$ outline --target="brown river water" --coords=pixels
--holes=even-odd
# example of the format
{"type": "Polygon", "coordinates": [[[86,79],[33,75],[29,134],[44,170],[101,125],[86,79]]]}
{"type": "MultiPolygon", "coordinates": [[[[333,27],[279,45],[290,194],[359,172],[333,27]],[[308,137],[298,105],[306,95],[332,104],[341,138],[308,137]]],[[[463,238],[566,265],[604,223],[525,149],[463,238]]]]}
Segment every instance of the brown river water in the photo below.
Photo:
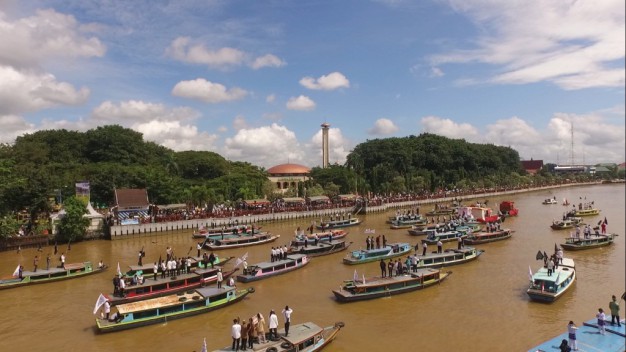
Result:
{"type": "MultiPolygon", "coordinates": [[[[138,251],[144,246],[146,262],[153,262],[163,255],[167,246],[172,246],[178,255],[187,253],[196,243],[189,232],[170,233],[112,241],[101,240],[72,244],[70,252],[65,245],[58,248],[67,252],[67,263],[89,260],[96,263],[101,259],[112,267],[107,272],[73,280],[0,291],[0,351],[200,351],[204,337],[210,351],[230,344],[230,326],[234,317],[248,318],[259,311],[268,317],[271,308],[279,312],[286,304],[293,308],[292,325],[310,320],[323,327],[342,320],[346,326],[326,351],[525,351],[546,340],[564,332],[570,319],[579,324],[593,317],[599,306],[607,310],[611,294],[621,296],[625,289],[625,184],[613,184],[545,190],[489,199],[489,206],[495,207],[501,200],[513,200],[520,211],[519,217],[506,219],[503,225],[516,231],[511,239],[478,246],[486,251],[478,260],[466,264],[444,268],[454,273],[440,285],[420,291],[380,299],[344,304],[336,302],[331,292],[344,280],[352,278],[356,268],[359,276],[379,275],[378,262],[352,266],[345,265],[340,261],[348,252],[313,258],[307,267],[284,275],[248,284],[237,283],[239,287],[254,287],[256,292],[242,302],[209,313],[160,324],[107,334],[96,334],[93,310],[98,294],[112,292],[112,279],[119,261],[123,271],[136,263],[138,251]],[[561,202],[564,197],[576,203],[581,197],[593,202],[603,213],[587,221],[594,224],[606,216],[609,232],[620,234],[613,246],[578,252],[564,252],[576,261],[578,279],[573,288],[553,304],[531,303],[526,294],[529,265],[534,270],[542,263],[534,259],[538,249],[551,253],[555,243],[561,243],[569,232],[550,230],[552,219],[558,219],[567,208],[561,205],[542,205],[542,200],[554,196],[561,202]]],[[[365,215],[362,224],[348,229],[351,233],[345,238],[352,242],[351,250],[365,247],[365,228],[376,228],[376,235],[384,233],[390,242],[408,242],[414,245],[421,237],[409,236],[406,230],[390,230],[385,221],[394,211],[365,215]]],[[[311,221],[301,219],[280,223],[263,223],[263,229],[282,235],[277,243],[216,252],[220,256],[240,256],[247,252],[249,264],[268,260],[271,245],[287,243],[298,226],[305,228],[311,221]]],[[[0,253],[0,276],[9,277],[20,261],[30,271],[37,249],[26,250],[0,253]]],[[[53,247],[46,247],[42,254],[52,253],[53,247]]],[[[423,206],[421,212],[431,210],[433,206],[423,206]]],[[[447,242],[446,248],[457,244],[447,242]]]]}

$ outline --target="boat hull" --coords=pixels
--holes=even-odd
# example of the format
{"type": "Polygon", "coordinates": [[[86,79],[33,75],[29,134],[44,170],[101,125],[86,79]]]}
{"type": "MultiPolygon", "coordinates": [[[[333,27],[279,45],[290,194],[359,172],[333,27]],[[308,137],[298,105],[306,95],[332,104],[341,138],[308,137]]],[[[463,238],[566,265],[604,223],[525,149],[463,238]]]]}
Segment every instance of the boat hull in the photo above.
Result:
{"type": "Polygon", "coordinates": [[[563,249],[572,251],[592,249],[600,247],[608,246],[613,244],[615,234],[612,234],[604,236],[602,235],[599,236],[593,235],[587,238],[582,238],[578,239],[572,238],[567,238],[565,243],[560,245],[563,249]]]}
{"type": "Polygon", "coordinates": [[[289,254],[295,253],[308,255],[306,256],[311,257],[315,257],[327,255],[337,253],[348,249],[353,242],[346,243],[343,241],[332,241],[330,242],[320,243],[316,246],[312,245],[305,247],[295,248],[291,246],[289,254]]]}
{"type": "Polygon", "coordinates": [[[268,243],[273,242],[278,239],[281,235],[272,235],[265,239],[258,240],[252,241],[246,241],[244,240],[226,244],[215,243],[211,243],[204,245],[208,248],[212,250],[217,250],[233,248],[238,248],[256,245],[268,243]]]}
{"type": "Polygon", "coordinates": [[[275,269],[270,272],[263,273],[263,269],[259,268],[254,274],[243,274],[237,276],[237,281],[245,283],[250,282],[261,280],[267,278],[284,274],[301,268],[308,264],[309,260],[307,256],[301,256],[297,254],[293,255],[293,257],[301,258],[301,260],[296,259],[286,260],[280,260],[273,263],[262,263],[266,266],[269,264],[269,266],[285,266],[282,268],[275,269]],[[292,263],[296,263],[292,266],[288,265],[292,263]]]}
{"type": "Polygon", "coordinates": [[[488,234],[484,237],[479,234],[474,234],[475,237],[470,236],[465,239],[463,243],[473,245],[482,244],[499,241],[508,239],[512,237],[513,231],[509,230],[505,230],[507,231],[502,231],[502,235],[491,235],[495,233],[488,234]]]}
{"type": "Polygon", "coordinates": [[[363,258],[358,258],[358,259],[353,256],[348,257],[343,259],[343,263],[349,265],[354,265],[366,263],[393,258],[401,256],[408,253],[412,250],[411,246],[407,244],[400,246],[397,252],[392,251],[388,251],[380,255],[370,256],[363,258]]]}
{"type": "MultiPolygon", "coordinates": [[[[82,277],[100,273],[106,271],[108,267],[89,269],[87,267],[87,263],[80,263],[78,264],[66,264],[66,269],[59,271],[59,268],[55,268],[50,270],[40,269],[37,273],[33,273],[33,276],[25,275],[23,279],[13,278],[5,280],[0,280],[0,290],[20,287],[41,284],[79,278],[82,277]],[[77,265],[81,267],[78,269],[70,269],[72,265],[77,265]]],[[[92,266],[90,262],[88,266],[92,266]]]]}

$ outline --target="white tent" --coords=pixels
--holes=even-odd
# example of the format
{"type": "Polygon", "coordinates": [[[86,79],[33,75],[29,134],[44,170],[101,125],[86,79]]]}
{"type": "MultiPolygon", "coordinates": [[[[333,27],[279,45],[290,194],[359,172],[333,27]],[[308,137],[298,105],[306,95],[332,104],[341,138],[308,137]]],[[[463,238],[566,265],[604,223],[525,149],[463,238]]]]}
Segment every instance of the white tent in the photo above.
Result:
{"type": "MultiPolygon", "coordinates": [[[[95,231],[100,230],[104,221],[104,216],[96,211],[92,206],[91,203],[88,203],[86,208],[88,214],[82,215],[90,220],[88,231],[95,231]]],[[[60,211],[51,215],[52,234],[56,235],[58,231],[57,227],[62,218],[65,214],[65,210],[61,209],[60,211]]]]}

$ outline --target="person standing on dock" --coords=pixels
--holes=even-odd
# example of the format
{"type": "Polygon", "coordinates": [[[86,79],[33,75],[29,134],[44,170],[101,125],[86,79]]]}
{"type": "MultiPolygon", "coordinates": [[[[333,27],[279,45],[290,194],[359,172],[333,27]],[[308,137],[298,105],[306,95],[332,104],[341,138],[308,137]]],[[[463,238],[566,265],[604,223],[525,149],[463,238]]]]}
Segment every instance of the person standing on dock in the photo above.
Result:
{"type": "Polygon", "coordinates": [[[609,306],[611,313],[611,325],[615,325],[615,320],[617,320],[617,327],[621,327],[620,317],[619,315],[620,307],[615,295],[612,296],[612,300],[609,304],[609,306]]]}
{"type": "Polygon", "coordinates": [[[577,345],[576,330],[578,329],[576,325],[575,325],[573,321],[570,321],[568,325],[568,331],[569,345],[574,351],[578,351],[577,345]]]}
{"type": "Polygon", "coordinates": [[[233,340],[232,343],[232,350],[234,351],[238,351],[240,347],[241,331],[241,326],[239,323],[238,319],[233,319],[233,324],[231,328],[231,335],[233,340]]]}
{"type": "Polygon", "coordinates": [[[269,321],[269,336],[270,340],[279,339],[277,331],[278,325],[278,318],[274,310],[270,310],[269,321]]]}
{"type": "Polygon", "coordinates": [[[285,319],[284,327],[285,331],[285,336],[289,336],[288,335],[290,324],[290,318],[293,311],[294,310],[288,307],[290,306],[285,306],[285,307],[282,311],[283,314],[285,319]]]}

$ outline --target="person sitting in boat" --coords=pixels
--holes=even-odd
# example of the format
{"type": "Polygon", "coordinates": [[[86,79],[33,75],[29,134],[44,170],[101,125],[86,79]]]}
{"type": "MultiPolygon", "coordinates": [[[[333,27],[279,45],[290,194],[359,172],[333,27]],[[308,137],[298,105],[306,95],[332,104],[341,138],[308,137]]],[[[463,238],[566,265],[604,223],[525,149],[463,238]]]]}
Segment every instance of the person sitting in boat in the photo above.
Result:
{"type": "Polygon", "coordinates": [[[118,312],[116,312],[109,316],[109,318],[108,321],[117,323],[121,322],[124,318],[124,315],[118,312]]]}

